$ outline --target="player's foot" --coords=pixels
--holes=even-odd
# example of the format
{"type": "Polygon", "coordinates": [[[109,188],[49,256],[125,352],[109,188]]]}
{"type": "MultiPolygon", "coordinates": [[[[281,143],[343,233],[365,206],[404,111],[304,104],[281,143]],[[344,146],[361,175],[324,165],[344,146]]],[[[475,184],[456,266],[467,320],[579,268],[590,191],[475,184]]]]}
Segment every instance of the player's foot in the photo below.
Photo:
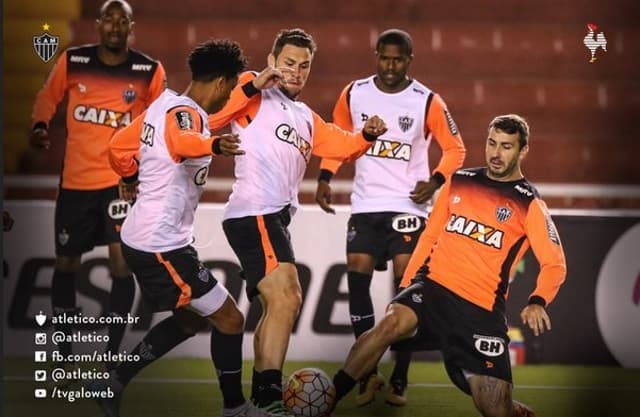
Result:
{"type": "Polygon", "coordinates": [[[249,401],[248,401],[240,406],[233,408],[223,408],[222,417],[270,417],[267,413],[257,407],[249,401]]]}
{"type": "Polygon", "coordinates": [[[388,404],[396,406],[405,406],[407,402],[407,381],[397,380],[393,380],[395,381],[390,381],[390,385],[384,401],[388,404]]]}
{"type": "Polygon", "coordinates": [[[100,393],[105,392],[109,393],[112,392],[113,394],[112,398],[104,394],[98,394],[94,396],[95,399],[103,412],[105,417],[120,417],[119,411],[122,394],[124,390],[124,386],[115,376],[115,372],[112,371],[109,378],[105,380],[93,380],[87,384],[87,390],[100,393]]]}
{"type": "Polygon", "coordinates": [[[266,413],[266,416],[271,417],[294,417],[293,415],[285,405],[283,401],[279,400],[280,401],[275,401],[265,406],[259,408],[262,412],[266,413]]]}
{"type": "Polygon", "coordinates": [[[359,382],[359,391],[356,397],[356,405],[359,407],[365,406],[373,401],[375,397],[375,392],[381,389],[384,385],[384,381],[380,374],[376,373],[373,373],[359,382]]]}

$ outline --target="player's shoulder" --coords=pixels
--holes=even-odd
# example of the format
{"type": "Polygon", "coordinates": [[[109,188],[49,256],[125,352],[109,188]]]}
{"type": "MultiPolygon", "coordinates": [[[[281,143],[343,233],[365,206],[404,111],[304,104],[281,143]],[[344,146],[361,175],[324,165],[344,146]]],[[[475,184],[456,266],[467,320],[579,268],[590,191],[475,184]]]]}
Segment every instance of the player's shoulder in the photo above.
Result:
{"type": "Polygon", "coordinates": [[[412,81],[407,90],[409,93],[427,98],[435,94],[430,88],[422,83],[416,79],[412,79],[412,81]]]}
{"type": "Polygon", "coordinates": [[[513,189],[519,194],[528,200],[539,199],[541,198],[538,191],[526,178],[522,178],[521,180],[515,181],[513,185],[513,189]]]}
{"type": "Polygon", "coordinates": [[[87,44],[83,45],[69,47],[65,52],[66,54],[66,58],[69,63],[80,64],[94,64],[97,58],[97,54],[98,44],[87,44]]]}
{"type": "Polygon", "coordinates": [[[363,90],[375,86],[374,81],[374,77],[376,77],[372,75],[365,78],[358,79],[351,81],[348,85],[348,86],[352,91],[363,90]]]}
{"type": "Polygon", "coordinates": [[[129,49],[129,59],[132,63],[132,70],[154,70],[160,63],[160,61],[155,59],[144,53],[138,50],[134,49],[129,49]]]}
{"type": "Polygon", "coordinates": [[[484,174],[484,168],[480,167],[476,167],[472,168],[466,168],[460,169],[454,172],[452,176],[453,179],[457,179],[472,178],[481,179],[484,174]]]}

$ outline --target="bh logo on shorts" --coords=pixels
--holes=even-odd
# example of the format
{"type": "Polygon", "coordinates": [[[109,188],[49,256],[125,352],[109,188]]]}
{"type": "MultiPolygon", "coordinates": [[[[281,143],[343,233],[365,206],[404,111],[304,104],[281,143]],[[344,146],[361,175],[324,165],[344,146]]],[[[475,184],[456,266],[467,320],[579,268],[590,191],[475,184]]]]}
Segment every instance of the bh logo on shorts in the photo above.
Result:
{"type": "Polygon", "coordinates": [[[112,200],[108,207],[108,214],[112,219],[116,220],[126,218],[130,205],[128,201],[122,200],[112,200]]]}
{"type": "Polygon", "coordinates": [[[474,339],[476,339],[474,345],[476,349],[481,353],[486,356],[494,357],[499,356],[504,353],[505,349],[505,344],[503,339],[498,337],[478,335],[473,335],[474,339]]]}
{"type": "Polygon", "coordinates": [[[409,233],[417,231],[421,225],[421,220],[418,216],[409,214],[398,215],[392,218],[392,228],[396,231],[402,233],[409,233]]]}

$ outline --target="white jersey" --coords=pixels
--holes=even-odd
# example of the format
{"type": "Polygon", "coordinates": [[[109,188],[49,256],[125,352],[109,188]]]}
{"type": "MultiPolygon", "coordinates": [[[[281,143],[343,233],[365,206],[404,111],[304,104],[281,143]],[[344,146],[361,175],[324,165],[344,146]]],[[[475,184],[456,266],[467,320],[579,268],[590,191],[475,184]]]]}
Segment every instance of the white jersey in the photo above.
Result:
{"type": "Polygon", "coordinates": [[[350,91],[349,104],[354,131],[360,130],[368,118],[373,115],[378,115],[385,121],[388,129],[365,154],[356,161],[355,177],[351,197],[352,213],[360,213],[390,211],[408,213],[426,217],[427,204],[415,204],[409,197],[417,181],[428,181],[430,177],[430,169],[428,159],[428,148],[431,141],[431,134],[425,135],[425,119],[428,101],[433,94],[431,90],[414,79],[403,91],[391,94],[383,92],[376,87],[373,76],[363,79],[354,81],[350,91]]]}
{"type": "Polygon", "coordinates": [[[262,215],[277,212],[290,204],[294,210],[298,207],[298,190],[311,155],[313,144],[314,123],[312,111],[304,103],[292,100],[276,88],[262,91],[260,107],[254,119],[245,128],[235,121],[231,125],[233,133],[239,134],[242,140],[241,147],[246,154],[235,158],[235,180],[229,200],[225,207],[223,219],[262,215]]]}
{"type": "MultiPolygon", "coordinates": [[[[211,155],[195,158],[189,158],[176,162],[170,154],[165,139],[165,122],[167,113],[172,109],[179,106],[187,106],[197,111],[203,121],[207,121],[207,113],[190,98],[178,95],[174,91],[165,90],[158,99],[151,104],[144,119],[140,147],[139,173],[138,178],[140,182],[138,196],[122,226],[121,239],[128,246],[146,252],[163,252],[183,247],[192,243],[194,215],[207,178],[208,170],[212,159],[211,155]]],[[[209,137],[209,131],[206,122],[202,122],[202,136],[209,137]]]]}

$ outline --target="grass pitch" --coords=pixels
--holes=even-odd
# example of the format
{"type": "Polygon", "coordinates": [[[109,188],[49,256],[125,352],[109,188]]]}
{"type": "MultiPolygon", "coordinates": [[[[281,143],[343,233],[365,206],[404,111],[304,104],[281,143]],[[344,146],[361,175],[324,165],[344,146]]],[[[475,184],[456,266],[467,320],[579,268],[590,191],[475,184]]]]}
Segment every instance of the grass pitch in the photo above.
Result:
{"type": "MultiPolygon", "coordinates": [[[[514,367],[514,398],[531,406],[539,417],[623,417],[640,416],[638,401],[640,394],[640,370],[627,370],[618,368],[547,365],[543,366],[527,365],[514,367]]],[[[163,359],[149,367],[134,379],[125,392],[121,409],[121,417],[211,417],[220,415],[221,399],[211,361],[202,359],[163,359]]],[[[416,417],[449,417],[478,416],[470,398],[450,383],[441,363],[425,362],[412,362],[409,378],[408,406],[400,408],[384,404],[384,391],[379,392],[374,403],[360,409],[354,405],[355,390],[340,403],[332,417],[365,417],[369,416],[416,417]]],[[[91,399],[79,399],[71,403],[61,399],[35,399],[34,389],[44,387],[43,383],[34,383],[34,370],[44,367],[24,359],[5,359],[3,363],[4,383],[2,407],[4,417],[44,416],[49,417],[103,417],[97,406],[91,399]]],[[[338,369],[339,363],[288,362],[284,368],[285,376],[297,369],[310,366],[323,368],[330,376],[338,369]]],[[[252,362],[246,362],[243,375],[245,380],[250,380],[252,362]]],[[[391,364],[381,364],[380,370],[387,378],[391,372],[391,364]]],[[[76,383],[69,389],[80,390],[82,384],[76,383]]],[[[247,381],[244,393],[249,394],[250,387],[247,381]]]]}

